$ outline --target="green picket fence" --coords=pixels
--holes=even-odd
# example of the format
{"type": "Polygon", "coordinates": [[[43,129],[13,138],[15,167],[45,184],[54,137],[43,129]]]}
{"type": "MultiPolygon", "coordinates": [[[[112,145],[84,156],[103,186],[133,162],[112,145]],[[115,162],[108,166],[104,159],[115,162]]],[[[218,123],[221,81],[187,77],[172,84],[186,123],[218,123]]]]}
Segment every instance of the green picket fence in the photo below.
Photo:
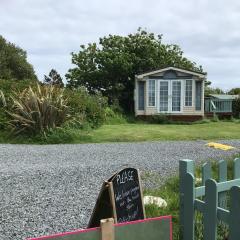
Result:
{"type": "Polygon", "coordinates": [[[185,240],[199,240],[195,235],[195,216],[196,212],[200,212],[202,215],[203,232],[202,233],[204,240],[217,240],[217,227],[222,223],[228,226],[228,235],[226,239],[231,240],[240,240],[240,163],[240,159],[234,159],[234,175],[233,180],[227,180],[227,162],[223,160],[219,161],[218,166],[218,182],[212,178],[211,164],[209,163],[204,164],[202,168],[202,186],[195,187],[196,180],[194,174],[194,161],[190,160],[184,160],[180,161],[179,171],[180,179],[180,224],[182,239],[185,240]]]}

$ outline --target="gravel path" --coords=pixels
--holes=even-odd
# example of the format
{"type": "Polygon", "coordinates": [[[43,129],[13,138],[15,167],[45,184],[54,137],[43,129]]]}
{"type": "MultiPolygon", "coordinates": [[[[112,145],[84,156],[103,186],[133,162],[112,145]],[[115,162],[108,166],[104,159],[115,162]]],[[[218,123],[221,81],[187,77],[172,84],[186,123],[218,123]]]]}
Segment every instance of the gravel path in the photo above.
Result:
{"type": "MultiPolygon", "coordinates": [[[[96,199],[102,181],[106,179],[114,172],[125,166],[132,166],[140,169],[141,172],[147,171],[151,171],[158,174],[162,179],[177,171],[178,165],[178,161],[185,158],[200,161],[208,159],[221,159],[232,155],[240,151],[240,140],[234,140],[230,141],[221,141],[236,146],[235,150],[225,151],[204,147],[205,141],[177,142],[154,142],[132,143],[93,144],[71,145],[49,145],[45,146],[33,145],[0,145],[0,240],[15,240],[72,230],[85,227],[96,199]]],[[[144,186],[153,187],[154,183],[145,181],[144,186]]]]}

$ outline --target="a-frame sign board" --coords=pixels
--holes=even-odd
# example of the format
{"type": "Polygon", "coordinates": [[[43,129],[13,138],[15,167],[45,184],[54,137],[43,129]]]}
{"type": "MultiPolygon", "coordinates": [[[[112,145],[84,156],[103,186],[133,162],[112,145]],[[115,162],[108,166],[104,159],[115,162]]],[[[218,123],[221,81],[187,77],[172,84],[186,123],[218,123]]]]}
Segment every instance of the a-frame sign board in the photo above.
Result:
{"type": "Polygon", "coordinates": [[[101,219],[114,218],[115,223],[119,223],[133,221],[143,219],[145,218],[145,211],[143,203],[143,197],[141,184],[140,179],[139,171],[134,168],[125,168],[112,176],[112,177],[103,183],[91,217],[87,228],[99,227],[101,219]]]}

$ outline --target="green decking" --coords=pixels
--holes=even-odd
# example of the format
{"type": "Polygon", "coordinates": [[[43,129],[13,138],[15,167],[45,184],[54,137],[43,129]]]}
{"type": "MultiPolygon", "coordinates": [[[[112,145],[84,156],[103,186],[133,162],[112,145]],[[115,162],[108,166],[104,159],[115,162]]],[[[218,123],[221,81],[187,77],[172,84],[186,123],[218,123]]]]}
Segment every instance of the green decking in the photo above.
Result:
{"type": "Polygon", "coordinates": [[[220,99],[205,99],[205,112],[208,113],[232,113],[232,108],[233,100],[229,99],[224,100],[220,99]]]}
{"type": "Polygon", "coordinates": [[[236,95],[218,94],[210,94],[209,96],[205,98],[204,109],[206,113],[232,113],[232,111],[233,101],[239,97],[240,96],[236,95]]]}

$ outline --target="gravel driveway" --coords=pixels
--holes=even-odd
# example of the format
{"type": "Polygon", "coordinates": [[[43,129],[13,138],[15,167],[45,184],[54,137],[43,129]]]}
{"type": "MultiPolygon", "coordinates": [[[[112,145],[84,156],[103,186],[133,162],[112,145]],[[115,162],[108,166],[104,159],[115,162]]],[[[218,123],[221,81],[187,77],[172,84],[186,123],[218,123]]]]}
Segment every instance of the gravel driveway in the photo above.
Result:
{"type": "MultiPolygon", "coordinates": [[[[33,145],[0,145],[0,240],[15,240],[72,230],[85,227],[87,223],[102,181],[106,179],[114,172],[125,166],[132,166],[140,169],[142,172],[147,171],[151,171],[158,174],[163,179],[178,170],[178,161],[185,158],[200,161],[208,159],[221,159],[232,155],[240,151],[240,140],[233,140],[231,141],[221,141],[236,146],[236,150],[225,151],[208,148],[204,145],[207,141],[195,141],[127,143],[97,144],[65,145],[49,145],[45,146],[33,145]]],[[[153,187],[154,183],[144,182],[144,186],[153,187]]]]}

